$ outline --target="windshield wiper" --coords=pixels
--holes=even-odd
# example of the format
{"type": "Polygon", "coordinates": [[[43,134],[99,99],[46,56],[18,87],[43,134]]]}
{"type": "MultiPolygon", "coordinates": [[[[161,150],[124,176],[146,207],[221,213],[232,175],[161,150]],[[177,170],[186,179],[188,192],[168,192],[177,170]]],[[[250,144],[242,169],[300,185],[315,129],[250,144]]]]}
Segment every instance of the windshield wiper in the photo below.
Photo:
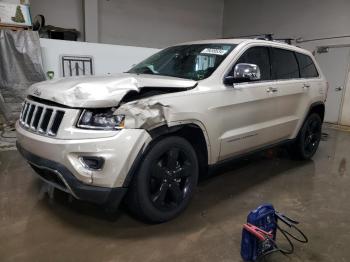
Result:
{"type": "Polygon", "coordinates": [[[151,66],[147,65],[149,66],[145,66],[137,68],[131,71],[131,73],[142,74],[158,74],[158,72],[152,69],[151,66]]]}

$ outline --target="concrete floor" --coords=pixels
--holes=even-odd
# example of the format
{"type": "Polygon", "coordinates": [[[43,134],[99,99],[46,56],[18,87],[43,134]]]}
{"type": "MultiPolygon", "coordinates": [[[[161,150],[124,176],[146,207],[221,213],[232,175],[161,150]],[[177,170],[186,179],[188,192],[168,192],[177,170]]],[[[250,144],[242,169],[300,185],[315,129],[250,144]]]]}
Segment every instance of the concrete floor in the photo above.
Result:
{"type": "Polygon", "coordinates": [[[272,261],[350,261],[350,204],[350,183],[348,165],[350,158],[350,133],[328,129],[329,139],[321,143],[319,150],[313,161],[299,162],[291,160],[280,150],[269,151],[231,163],[200,183],[196,194],[189,208],[177,219],[161,225],[146,225],[130,217],[125,211],[121,210],[117,216],[108,214],[98,207],[77,201],[69,201],[65,195],[57,193],[51,199],[45,194],[46,188],[33,176],[30,168],[21,158],[17,151],[5,151],[0,153],[0,261],[241,261],[239,252],[240,248],[241,226],[244,222],[249,211],[264,202],[272,202],[276,208],[301,222],[301,227],[310,238],[310,243],[306,245],[296,244],[296,253],[288,258],[276,254],[272,261]]]}

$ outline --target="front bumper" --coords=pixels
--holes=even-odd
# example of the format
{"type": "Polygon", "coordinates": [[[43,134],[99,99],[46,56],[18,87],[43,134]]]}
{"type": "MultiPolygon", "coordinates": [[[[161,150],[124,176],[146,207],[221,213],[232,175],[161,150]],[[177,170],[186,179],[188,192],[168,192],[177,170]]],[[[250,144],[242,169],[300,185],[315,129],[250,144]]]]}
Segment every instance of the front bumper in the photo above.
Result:
{"type": "Polygon", "coordinates": [[[99,204],[104,204],[117,207],[122,200],[128,189],[123,187],[117,188],[110,188],[87,185],[78,180],[67,168],[59,163],[37,156],[26,150],[17,142],[17,147],[22,156],[30,163],[42,180],[56,188],[71,194],[78,199],[99,204]]]}
{"type": "Polygon", "coordinates": [[[18,143],[24,150],[36,156],[59,164],[67,169],[77,180],[86,185],[111,188],[126,187],[125,181],[129,180],[128,175],[138,157],[145,149],[151,138],[147,131],[140,129],[125,129],[115,132],[112,136],[98,138],[99,133],[96,131],[95,138],[85,139],[61,139],[48,137],[33,133],[24,129],[17,123],[16,126],[18,143]],[[99,157],[104,159],[104,164],[102,170],[93,170],[86,167],[79,159],[84,156],[87,157],[99,157]]]}

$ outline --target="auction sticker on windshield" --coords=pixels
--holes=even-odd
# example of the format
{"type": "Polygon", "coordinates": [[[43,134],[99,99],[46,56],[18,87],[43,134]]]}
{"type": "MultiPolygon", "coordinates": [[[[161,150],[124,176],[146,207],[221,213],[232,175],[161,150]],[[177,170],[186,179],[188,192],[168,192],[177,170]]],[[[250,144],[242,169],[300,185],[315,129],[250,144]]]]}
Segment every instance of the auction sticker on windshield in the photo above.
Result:
{"type": "Polygon", "coordinates": [[[226,54],[228,51],[229,50],[220,49],[210,48],[206,48],[200,52],[202,53],[200,54],[208,54],[217,55],[221,55],[221,56],[226,54]]]}

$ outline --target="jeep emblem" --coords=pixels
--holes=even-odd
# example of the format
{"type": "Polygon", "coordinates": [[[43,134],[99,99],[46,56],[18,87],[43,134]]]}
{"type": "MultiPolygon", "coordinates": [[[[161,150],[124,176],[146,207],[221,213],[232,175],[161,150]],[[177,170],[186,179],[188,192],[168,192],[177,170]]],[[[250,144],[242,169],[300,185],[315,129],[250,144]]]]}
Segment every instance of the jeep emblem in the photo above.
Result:
{"type": "Polygon", "coordinates": [[[41,96],[41,91],[38,91],[40,90],[36,88],[35,90],[34,88],[33,94],[37,96],[41,96]]]}

